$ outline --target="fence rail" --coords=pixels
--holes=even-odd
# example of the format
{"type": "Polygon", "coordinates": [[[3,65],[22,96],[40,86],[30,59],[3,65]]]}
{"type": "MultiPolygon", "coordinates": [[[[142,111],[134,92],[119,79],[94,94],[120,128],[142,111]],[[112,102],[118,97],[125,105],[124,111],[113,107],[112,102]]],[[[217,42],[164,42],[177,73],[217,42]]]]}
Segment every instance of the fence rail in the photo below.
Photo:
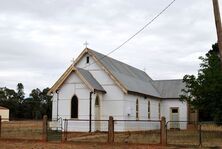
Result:
{"type": "Polygon", "coordinates": [[[211,147],[218,146],[222,147],[222,121],[221,123],[209,122],[201,122],[181,121],[168,121],[166,124],[167,145],[168,144],[177,145],[181,145],[190,146],[188,145],[194,146],[198,146],[211,147]],[[173,127],[173,128],[170,127],[174,126],[173,127]]]}
{"type": "Polygon", "coordinates": [[[108,120],[91,120],[91,127],[90,125],[90,121],[87,119],[65,119],[64,122],[63,127],[64,125],[64,140],[68,141],[72,141],[77,142],[75,141],[82,142],[107,142],[108,126],[108,120]]]}
{"type": "Polygon", "coordinates": [[[111,123],[112,126],[108,126],[110,125],[110,121],[108,120],[91,120],[91,127],[90,125],[90,121],[87,119],[65,119],[63,124],[64,128],[64,139],[67,141],[89,142],[107,142],[132,143],[159,144],[160,142],[160,120],[112,120],[111,123]],[[113,125],[113,140],[108,138],[111,136],[109,130],[113,125]],[[92,131],[91,133],[90,131],[90,126],[92,131]]]}
{"type": "Polygon", "coordinates": [[[189,145],[196,146],[200,145],[199,127],[195,122],[187,121],[168,121],[166,124],[166,126],[167,144],[180,145],[189,145]]]}
{"type": "Polygon", "coordinates": [[[41,140],[42,138],[42,121],[23,120],[22,120],[20,121],[2,121],[1,124],[1,138],[6,139],[20,139],[37,140],[41,140]]]}
{"type": "Polygon", "coordinates": [[[34,120],[13,120],[5,121],[0,117],[0,139],[14,139],[37,140],[47,141],[56,140],[62,141],[87,142],[105,142],[112,143],[114,142],[123,143],[156,144],[169,145],[196,146],[213,147],[222,147],[222,122],[218,123],[210,122],[202,122],[180,121],[170,121],[166,122],[164,117],[160,120],[122,120],[114,119],[110,116],[109,120],[91,120],[91,122],[87,119],[63,119],[47,121],[47,117],[44,117],[43,120],[36,121],[34,120]]]}
{"type": "Polygon", "coordinates": [[[161,133],[160,128],[160,120],[114,120],[114,142],[126,143],[130,143],[149,144],[160,144],[160,137],[161,133]]]}
{"type": "Polygon", "coordinates": [[[199,125],[200,129],[199,127],[200,135],[200,145],[202,146],[211,147],[218,146],[222,147],[222,122],[214,123],[216,122],[200,122],[199,125]]]}

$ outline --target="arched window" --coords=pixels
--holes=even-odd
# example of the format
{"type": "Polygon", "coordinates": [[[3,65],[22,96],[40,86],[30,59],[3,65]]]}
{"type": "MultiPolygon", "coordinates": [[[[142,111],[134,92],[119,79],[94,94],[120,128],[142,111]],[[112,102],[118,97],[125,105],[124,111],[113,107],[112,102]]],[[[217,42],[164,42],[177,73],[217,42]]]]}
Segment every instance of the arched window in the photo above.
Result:
{"type": "Polygon", "coordinates": [[[78,118],[78,99],[76,95],[75,94],[72,98],[71,103],[71,118],[78,118]]]}
{"type": "Polygon", "coordinates": [[[95,106],[100,106],[100,104],[99,95],[97,93],[95,100],[95,106]]]}
{"type": "Polygon", "coordinates": [[[148,119],[150,119],[151,115],[150,105],[150,101],[148,101],[148,119]]]}
{"type": "Polygon", "coordinates": [[[139,120],[139,102],[137,98],[136,103],[136,120],[139,120]]]}
{"type": "Polygon", "coordinates": [[[158,106],[158,111],[159,119],[161,119],[161,106],[159,101],[158,106]]]}

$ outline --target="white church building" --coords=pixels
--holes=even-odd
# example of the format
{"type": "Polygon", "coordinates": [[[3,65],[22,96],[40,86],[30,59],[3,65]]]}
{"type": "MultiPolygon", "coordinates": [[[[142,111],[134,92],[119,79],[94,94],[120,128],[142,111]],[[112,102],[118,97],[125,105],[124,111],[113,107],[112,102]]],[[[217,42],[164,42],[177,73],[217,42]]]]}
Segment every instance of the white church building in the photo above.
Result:
{"type": "MultiPolygon", "coordinates": [[[[163,115],[166,119],[166,121],[185,121],[189,120],[189,116],[188,103],[179,101],[179,95],[182,94],[181,91],[185,86],[181,79],[175,80],[153,80],[143,71],[95,51],[88,48],[85,48],[75,61],[64,73],[50,89],[49,93],[53,95],[52,114],[53,119],[59,118],[73,120],[72,123],[70,122],[68,130],[73,131],[89,131],[88,121],[86,125],[76,120],[89,120],[91,115],[91,120],[108,120],[109,116],[113,116],[115,120],[141,120],[160,120],[163,115]]],[[[121,123],[122,124],[114,128],[120,131],[139,130],[146,129],[148,124],[139,126],[136,122],[130,124],[126,121],[121,123]],[[137,124],[137,127],[132,126],[137,124]]],[[[109,126],[103,125],[99,122],[92,121],[92,131],[104,131],[109,126]]],[[[157,129],[160,127],[158,122],[149,127],[149,129],[157,129]]],[[[186,124],[176,127],[186,128],[186,124]]]]}

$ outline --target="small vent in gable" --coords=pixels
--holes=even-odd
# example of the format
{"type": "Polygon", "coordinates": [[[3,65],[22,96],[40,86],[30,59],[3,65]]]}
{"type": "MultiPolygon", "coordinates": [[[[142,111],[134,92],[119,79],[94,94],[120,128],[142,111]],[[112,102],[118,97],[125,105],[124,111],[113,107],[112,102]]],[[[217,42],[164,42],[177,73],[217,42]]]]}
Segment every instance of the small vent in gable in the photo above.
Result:
{"type": "Polygon", "coordinates": [[[89,56],[87,56],[86,59],[86,63],[89,63],[89,56]]]}

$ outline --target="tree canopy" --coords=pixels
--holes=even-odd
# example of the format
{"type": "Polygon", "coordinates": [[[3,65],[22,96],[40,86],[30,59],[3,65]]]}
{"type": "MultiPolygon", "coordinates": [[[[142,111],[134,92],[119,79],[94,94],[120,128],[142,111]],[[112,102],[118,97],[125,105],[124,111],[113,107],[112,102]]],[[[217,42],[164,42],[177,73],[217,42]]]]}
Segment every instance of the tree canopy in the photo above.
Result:
{"type": "Polygon", "coordinates": [[[219,56],[219,51],[218,46],[219,45],[216,44],[212,45],[212,49],[207,53],[205,57],[200,57],[200,58],[202,62],[200,65],[200,69],[199,69],[197,77],[193,75],[185,75],[183,79],[186,85],[186,89],[182,91],[187,94],[181,95],[181,99],[184,100],[188,101],[194,108],[199,110],[203,117],[207,115],[213,120],[217,122],[222,122],[222,69],[219,56]]]}
{"type": "Polygon", "coordinates": [[[51,96],[47,95],[47,93],[49,90],[49,88],[46,88],[41,91],[41,90],[37,88],[32,90],[30,94],[30,97],[26,98],[25,99],[24,87],[22,83],[18,83],[16,91],[12,89],[10,89],[6,87],[1,87],[0,90],[0,106],[4,106],[10,110],[10,119],[41,119],[43,115],[47,115],[50,119],[51,118],[52,106],[51,96]]]}

